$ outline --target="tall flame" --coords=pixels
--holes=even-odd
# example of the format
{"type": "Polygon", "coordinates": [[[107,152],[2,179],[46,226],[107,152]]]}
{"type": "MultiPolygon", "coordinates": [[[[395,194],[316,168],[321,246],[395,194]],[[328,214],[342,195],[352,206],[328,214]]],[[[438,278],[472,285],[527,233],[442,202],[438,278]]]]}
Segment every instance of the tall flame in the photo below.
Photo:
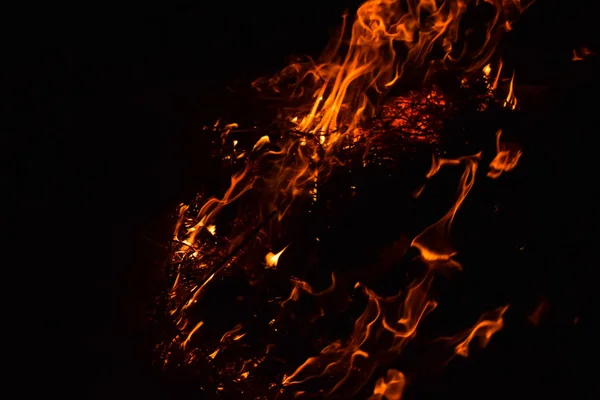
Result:
{"type": "MultiPolygon", "coordinates": [[[[330,135],[325,147],[332,147],[344,133],[355,133],[365,118],[374,114],[376,109],[372,94],[382,94],[401,79],[408,68],[423,67],[429,60],[428,71],[459,65],[467,73],[481,70],[493,54],[503,32],[509,29],[511,20],[530,5],[522,5],[521,0],[486,0],[495,10],[493,18],[486,26],[485,40],[479,48],[454,48],[459,39],[461,19],[471,4],[480,1],[462,0],[447,0],[442,2],[431,0],[368,0],[359,8],[351,28],[351,36],[345,54],[342,50],[343,41],[341,37],[331,49],[322,56],[321,62],[297,63],[288,66],[277,76],[269,80],[270,85],[277,85],[283,80],[292,76],[296,76],[295,86],[304,92],[309,78],[314,85],[309,110],[297,125],[301,132],[330,135]],[[436,63],[427,57],[440,45],[442,54],[436,63]]],[[[348,17],[344,16],[344,29],[348,17]]]]}
{"type": "MultiPolygon", "coordinates": [[[[502,63],[491,61],[503,32],[510,30],[514,18],[530,5],[517,0],[368,0],[359,8],[349,29],[350,37],[346,42],[347,16],[343,18],[343,33],[319,61],[292,64],[272,78],[258,80],[253,84],[260,90],[264,84],[282,93],[291,78],[292,98],[301,101],[284,119],[293,127],[290,135],[264,134],[242,157],[243,167],[231,177],[230,185],[221,198],[211,197],[196,208],[181,204],[173,236],[172,264],[174,268],[168,307],[177,332],[162,355],[166,365],[172,354],[172,343],[187,351],[202,334],[206,321],[191,323],[194,307],[204,295],[207,285],[217,283],[221,275],[237,261],[244,244],[258,238],[263,250],[258,261],[246,255],[246,262],[254,263],[275,273],[282,254],[289,245],[276,253],[266,250],[282,247],[269,245],[269,240],[281,236],[283,222],[299,197],[314,202],[318,200],[318,182],[326,179],[333,166],[340,164],[339,151],[365,137],[386,134],[368,129],[364,121],[379,112],[383,95],[393,87],[412,79],[431,80],[438,70],[458,69],[465,75],[482,74],[491,93],[498,85],[502,63]],[[490,6],[494,13],[483,29],[483,40],[478,47],[464,42],[462,20],[470,8],[490,6]],[[238,212],[230,233],[216,221],[225,208],[250,195],[257,201],[238,212]],[[195,279],[183,279],[190,270],[195,279]]],[[[480,153],[456,158],[435,157],[426,179],[432,178],[443,166],[460,166],[464,168],[458,184],[458,197],[442,217],[413,238],[411,245],[421,254],[414,261],[426,267],[424,272],[394,296],[383,296],[360,282],[343,282],[335,275],[331,274],[331,286],[319,292],[303,280],[292,278],[290,295],[286,300],[276,299],[282,313],[305,293],[324,301],[351,286],[367,301],[363,313],[355,320],[351,334],[346,338],[333,341],[282,377],[279,385],[285,390],[325,377],[336,377],[319,389],[323,393],[354,397],[377,369],[382,359],[399,354],[416,335],[422,320],[438,306],[429,290],[438,270],[447,267],[462,268],[454,258],[457,253],[448,240],[451,225],[473,186],[480,161],[484,156],[480,153]]],[[[485,343],[503,326],[505,307],[484,315],[474,328],[452,338],[456,353],[467,356],[469,343],[477,336],[485,343]]],[[[406,383],[403,373],[390,368],[386,376],[377,380],[371,399],[400,400],[406,383]]],[[[490,165],[489,177],[494,178],[516,166],[522,152],[512,152],[501,142],[498,130],[496,156],[490,165]]],[[[212,362],[219,359],[228,346],[244,338],[244,325],[239,324],[222,335],[217,347],[203,355],[212,362]]],[[[244,361],[235,383],[251,377],[250,369],[260,364],[263,358],[244,361]]],[[[516,108],[513,74],[504,106],[510,109],[516,108]]],[[[443,106],[447,105],[446,99],[433,89],[421,104],[434,101],[443,106]]],[[[223,144],[238,125],[229,123],[220,131],[223,144]]],[[[394,103],[404,116],[411,113],[402,98],[394,103]]],[[[191,363],[199,353],[188,352],[184,362],[191,363]]],[[[435,127],[428,119],[424,118],[420,126],[435,127]]],[[[268,325],[277,326],[275,318],[268,325]]]]}

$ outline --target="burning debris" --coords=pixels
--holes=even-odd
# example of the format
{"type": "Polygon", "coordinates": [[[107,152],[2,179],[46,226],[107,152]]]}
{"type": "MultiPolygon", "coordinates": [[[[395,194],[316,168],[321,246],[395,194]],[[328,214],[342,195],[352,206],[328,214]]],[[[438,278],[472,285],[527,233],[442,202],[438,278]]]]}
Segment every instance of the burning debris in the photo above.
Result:
{"type": "MultiPolygon", "coordinates": [[[[203,391],[217,398],[344,398],[399,399],[410,382],[404,369],[411,365],[401,358],[404,350],[419,340],[421,325],[443,300],[431,289],[440,275],[462,270],[450,233],[453,221],[475,183],[484,155],[480,152],[453,158],[445,157],[445,144],[466,127],[457,122],[466,107],[478,113],[515,110],[514,75],[506,82],[501,78],[502,64],[495,51],[501,36],[526,7],[520,2],[419,1],[369,0],[360,7],[350,29],[349,42],[340,38],[320,60],[293,64],[274,77],[254,82],[258,89],[288,95],[291,103],[270,128],[239,131],[236,124],[214,126],[225,168],[233,170],[228,187],[220,198],[202,196],[179,207],[167,268],[169,287],[159,301],[161,337],[157,355],[166,370],[202,377],[203,391]],[[416,202],[436,184],[435,175],[448,169],[457,170],[458,194],[427,228],[422,221],[397,227],[414,209],[383,211],[394,202],[375,196],[371,185],[383,176],[413,173],[412,181],[401,175],[399,189],[384,183],[389,199],[396,190],[416,194],[416,202]],[[461,17],[475,7],[490,7],[494,16],[484,27],[483,41],[477,49],[465,41],[461,17]],[[391,233],[371,232],[364,222],[377,214],[389,219],[391,233]],[[434,159],[428,173],[416,168],[425,152],[434,159]],[[409,88],[407,83],[422,71],[420,88],[409,88]],[[412,241],[397,239],[411,230],[412,241]],[[352,235],[357,246],[343,239],[352,235]]],[[[456,355],[466,357],[476,337],[483,347],[502,326],[506,305],[484,314],[473,327],[436,341],[446,343],[446,361],[456,355]]],[[[501,130],[490,123],[486,130],[497,133],[497,153],[489,166],[488,178],[496,178],[516,167],[522,151],[501,141],[501,130]]]]}

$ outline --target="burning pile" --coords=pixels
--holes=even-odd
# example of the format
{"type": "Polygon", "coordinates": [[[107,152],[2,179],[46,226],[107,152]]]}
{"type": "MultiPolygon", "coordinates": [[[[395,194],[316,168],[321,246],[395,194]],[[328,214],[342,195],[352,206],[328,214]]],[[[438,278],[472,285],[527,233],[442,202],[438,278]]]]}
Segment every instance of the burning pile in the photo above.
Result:
{"type": "MultiPolygon", "coordinates": [[[[290,398],[313,397],[400,399],[407,381],[401,356],[405,348],[420,338],[422,321],[435,310],[439,300],[432,288],[439,275],[462,270],[449,236],[451,224],[474,183],[483,153],[446,159],[445,146],[463,127],[447,123],[458,119],[466,106],[480,113],[516,109],[512,78],[507,86],[501,77],[502,65],[495,50],[503,32],[510,30],[513,19],[526,8],[518,0],[477,2],[465,0],[427,1],[369,0],[360,7],[351,26],[349,42],[343,34],[319,60],[292,64],[275,77],[254,82],[258,90],[284,94],[289,102],[271,130],[239,133],[237,124],[215,125],[224,164],[233,170],[230,183],[221,198],[199,196],[193,203],[180,205],[167,269],[170,286],[159,303],[164,311],[162,341],[157,347],[164,368],[197,377],[204,393],[223,398],[290,398]],[[458,179],[458,195],[440,219],[422,230],[422,221],[395,226],[415,209],[399,207],[400,203],[413,204],[430,187],[423,184],[449,165],[463,171],[458,179]],[[462,24],[460,19],[481,8],[491,13],[476,47],[477,28],[462,24]],[[390,232],[370,232],[368,220],[378,214],[390,220],[390,232]],[[387,201],[376,195],[376,181],[401,174],[394,184],[382,183],[387,201]],[[428,173],[420,165],[422,153],[435,154],[428,173]],[[401,200],[392,200],[398,190],[401,200]]],[[[438,348],[436,362],[443,364],[455,355],[467,356],[473,339],[485,345],[503,325],[504,305],[484,314],[478,322],[448,337],[425,338],[438,348]]],[[[487,175],[493,179],[515,167],[521,154],[501,142],[501,130],[497,130],[497,152],[487,175]]]]}

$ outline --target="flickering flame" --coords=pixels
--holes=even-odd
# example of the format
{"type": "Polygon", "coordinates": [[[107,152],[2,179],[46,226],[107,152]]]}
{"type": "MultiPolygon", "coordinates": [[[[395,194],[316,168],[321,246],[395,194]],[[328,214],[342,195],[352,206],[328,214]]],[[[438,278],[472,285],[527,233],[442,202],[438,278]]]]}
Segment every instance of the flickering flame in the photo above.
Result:
{"type": "Polygon", "coordinates": [[[482,69],[483,75],[487,82],[487,86],[489,90],[493,92],[497,89],[501,74],[503,66],[502,58],[497,62],[497,66],[493,67],[491,63],[488,64],[482,69]],[[492,73],[495,68],[495,75],[492,80],[492,73]]]}
{"type": "Polygon", "coordinates": [[[522,153],[520,149],[514,150],[508,149],[506,145],[501,142],[501,138],[502,130],[498,130],[496,134],[496,148],[497,154],[490,164],[490,169],[487,176],[494,179],[498,178],[503,172],[507,172],[513,170],[517,165],[522,153]]]}
{"type": "Polygon", "coordinates": [[[540,301],[532,313],[527,318],[530,323],[534,326],[538,326],[542,320],[542,319],[548,310],[549,306],[549,305],[548,301],[544,299],[544,300],[540,301]]]}
{"type": "MultiPolygon", "coordinates": [[[[471,62],[464,68],[467,73],[484,68],[495,50],[500,33],[510,27],[509,20],[530,6],[521,4],[520,0],[498,1],[488,1],[495,6],[495,16],[487,26],[486,39],[480,48],[469,51],[456,49],[452,46],[458,39],[460,21],[470,1],[445,1],[441,3],[427,0],[410,0],[405,3],[394,0],[368,0],[359,9],[351,29],[351,37],[346,53],[340,58],[342,39],[322,56],[322,62],[296,63],[289,66],[277,76],[267,81],[279,91],[278,85],[286,78],[296,76],[296,87],[304,89],[309,78],[314,84],[313,95],[316,99],[299,125],[299,130],[315,134],[330,133],[326,147],[332,147],[344,133],[353,134],[363,120],[374,113],[374,105],[368,98],[369,89],[381,94],[388,87],[399,81],[408,68],[421,67],[428,61],[428,57],[436,45],[440,45],[444,53],[440,62],[449,66],[464,62],[468,55],[471,62]],[[404,49],[399,52],[397,44],[404,49]]],[[[254,86],[259,88],[260,82],[255,82],[254,86]]]]}
{"type": "MultiPolygon", "coordinates": [[[[468,7],[480,7],[480,1],[450,0],[440,2],[429,0],[368,0],[359,9],[349,29],[345,15],[341,37],[316,61],[291,64],[274,77],[252,83],[260,91],[265,84],[278,93],[285,93],[291,86],[292,96],[301,104],[281,113],[289,134],[264,133],[247,152],[240,140],[229,137],[239,134],[238,125],[216,123],[222,144],[231,142],[234,156],[227,155],[227,162],[240,166],[221,197],[211,197],[195,206],[180,204],[173,237],[170,287],[167,307],[177,333],[165,343],[162,355],[165,365],[175,358],[175,349],[185,352],[178,364],[191,365],[203,361],[215,364],[253,340],[252,327],[263,324],[276,336],[296,305],[309,298],[317,305],[313,322],[324,316],[329,305],[361,297],[366,305],[360,316],[356,314],[351,332],[342,338],[320,342],[313,353],[292,366],[285,364],[285,374],[276,376],[271,387],[300,396],[309,392],[305,384],[319,381],[319,393],[352,399],[367,383],[383,361],[399,354],[416,337],[422,321],[438,307],[429,289],[438,273],[448,268],[463,269],[455,258],[457,252],[449,241],[452,223],[474,185],[482,152],[455,158],[434,156],[431,168],[424,178],[428,187],[435,184],[435,177],[441,168],[451,167],[459,170],[458,193],[449,209],[436,221],[414,237],[409,244],[421,254],[412,261],[426,268],[393,296],[384,296],[363,284],[331,272],[331,285],[320,290],[309,284],[310,279],[289,278],[290,292],[268,298],[279,314],[264,319],[250,318],[234,322],[218,329],[215,343],[192,346],[205,340],[204,332],[211,329],[208,319],[196,323],[202,314],[202,300],[210,285],[217,286],[231,271],[245,275],[249,284],[265,290],[259,297],[271,296],[271,287],[261,281],[266,275],[285,273],[288,262],[278,262],[289,245],[274,254],[272,240],[280,243],[291,230],[285,223],[297,204],[317,205],[323,195],[320,187],[334,168],[345,165],[340,154],[344,152],[363,152],[363,168],[368,164],[368,154],[377,154],[392,131],[401,133],[403,140],[437,144],[445,116],[454,106],[437,85],[429,84],[440,70],[462,70],[464,83],[471,74],[481,81],[486,96],[495,95],[503,62],[492,57],[503,32],[511,29],[512,19],[529,6],[518,0],[485,0],[494,9],[493,18],[485,26],[485,37],[480,47],[467,46],[457,47],[460,34],[459,24],[468,7]],[[413,91],[383,103],[379,100],[391,87],[408,80],[420,69],[427,86],[425,93],[413,91]],[[238,206],[235,219],[228,225],[219,219],[238,206]],[[386,117],[385,122],[368,122],[375,115],[386,117]],[[350,39],[343,40],[347,30],[350,39]]],[[[447,339],[457,354],[467,357],[470,343],[477,337],[484,347],[494,334],[503,327],[504,307],[483,315],[473,328],[447,339]]],[[[225,364],[219,372],[219,379],[240,384],[255,379],[254,369],[279,349],[269,342],[259,357],[236,356],[235,367],[225,364]]],[[[387,368],[387,375],[376,380],[371,399],[400,400],[406,384],[405,376],[399,370],[387,368]]],[[[522,153],[501,142],[499,130],[496,136],[497,155],[490,165],[489,177],[494,178],[515,168],[522,153]]],[[[510,110],[517,108],[513,73],[503,105],[510,110]]],[[[223,382],[215,390],[223,391],[223,382]]]]}
{"type": "Polygon", "coordinates": [[[209,225],[207,228],[208,231],[214,236],[216,233],[216,226],[214,225],[209,225]]]}
{"type": "Polygon", "coordinates": [[[265,145],[265,144],[270,143],[270,140],[268,136],[262,136],[256,143],[253,148],[252,150],[255,151],[259,149],[265,145]]]}
{"type": "Polygon", "coordinates": [[[373,393],[369,400],[399,400],[401,399],[405,384],[405,376],[399,371],[395,369],[389,369],[387,373],[386,377],[382,377],[377,380],[373,393]]]}
{"type": "Polygon", "coordinates": [[[232,329],[224,333],[221,338],[220,341],[222,343],[226,342],[228,339],[232,338],[233,341],[237,340],[242,337],[243,337],[243,333],[241,336],[236,334],[243,328],[241,324],[238,324],[232,329]]]}
{"type": "Polygon", "coordinates": [[[182,343],[182,347],[184,347],[185,348],[194,334],[204,323],[203,321],[200,321],[190,332],[182,343]]]}
{"type": "Polygon", "coordinates": [[[271,268],[276,267],[280,257],[283,253],[289,246],[284,247],[282,250],[275,254],[271,252],[268,253],[265,258],[267,268],[271,268]]]}
{"type": "Polygon", "coordinates": [[[588,57],[597,54],[593,52],[588,48],[584,46],[573,50],[573,54],[572,61],[581,61],[588,57]]]}
{"type": "Polygon", "coordinates": [[[487,64],[483,69],[484,76],[487,78],[489,78],[492,69],[490,64],[487,64]]]}
{"type": "Polygon", "coordinates": [[[456,253],[451,247],[448,241],[449,231],[455,216],[461,205],[473,186],[475,181],[475,175],[478,166],[478,162],[481,158],[482,154],[478,153],[474,155],[462,157],[455,159],[433,158],[432,167],[426,176],[428,179],[434,176],[440,169],[443,165],[454,165],[465,164],[465,169],[460,179],[458,197],[448,212],[439,220],[427,228],[413,239],[411,245],[420,251],[422,259],[430,263],[443,262],[445,266],[450,266],[461,268],[457,262],[451,259],[456,253]]]}
{"type": "Polygon", "coordinates": [[[479,320],[469,333],[466,338],[459,343],[455,348],[457,354],[467,358],[469,351],[469,345],[474,339],[478,338],[480,347],[486,347],[492,336],[504,327],[503,316],[509,306],[505,306],[495,310],[485,313],[479,320]]]}
{"type": "Polygon", "coordinates": [[[334,291],[336,286],[336,281],[334,272],[331,275],[331,284],[328,288],[323,290],[319,292],[314,290],[311,285],[304,281],[297,279],[291,279],[293,286],[290,294],[288,298],[281,303],[282,308],[288,301],[297,301],[299,298],[301,293],[304,292],[316,297],[325,295],[330,293],[334,291]]]}
{"type": "Polygon", "coordinates": [[[517,108],[517,102],[518,102],[516,97],[514,94],[514,80],[515,76],[513,72],[513,74],[509,85],[509,90],[508,94],[504,103],[504,106],[513,110],[517,108]]]}

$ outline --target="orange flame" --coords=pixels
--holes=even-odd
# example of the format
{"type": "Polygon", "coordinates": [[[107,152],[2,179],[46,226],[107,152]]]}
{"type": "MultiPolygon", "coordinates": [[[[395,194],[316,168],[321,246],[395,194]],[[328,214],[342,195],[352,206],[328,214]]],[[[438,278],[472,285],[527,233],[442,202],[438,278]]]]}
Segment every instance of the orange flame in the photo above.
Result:
{"type": "Polygon", "coordinates": [[[499,177],[504,172],[512,171],[517,165],[522,153],[520,149],[516,151],[512,151],[509,149],[500,141],[502,131],[501,129],[496,132],[496,148],[497,154],[490,164],[490,170],[487,175],[489,177],[495,179],[499,177]]]}
{"type": "Polygon", "coordinates": [[[287,245],[279,252],[275,254],[271,252],[268,253],[265,258],[267,268],[272,268],[276,267],[280,257],[283,253],[289,246],[290,245],[287,245]]]}
{"type": "Polygon", "coordinates": [[[203,321],[200,321],[190,332],[182,343],[182,347],[184,347],[185,348],[189,342],[191,338],[198,329],[204,324],[203,321]]]}
{"type": "Polygon", "coordinates": [[[373,394],[368,400],[380,400],[384,399],[389,400],[400,400],[402,396],[406,382],[404,374],[396,369],[389,369],[385,377],[379,378],[376,383],[373,394]]]}
{"type": "MultiPolygon", "coordinates": [[[[507,29],[507,23],[529,6],[517,0],[489,0],[496,10],[493,19],[487,24],[485,41],[479,49],[458,51],[452,45],[458,40],[461,17],[473,1],[464,0],[446,1],[440,4],[427,0],[410,0],[405,3],[394,0],[368,0],[358,9],[346,51],[342,51],[342,36],[330,50],[323,55],[320,63],[291,64],[269,82],[274,87],[287,77],[297,76],[296,88],[304,88],[308,78],[313,81],[312,98],[300,119],[297,114],[291,120],[296,122],[298,131],[305,134],[301,138],[272,146],[269,136],[262,136],[253,147],[254,159],[247,161],[243,170],[232,176],[230,186],[221,199],[211,198],[197,212],[195,225],[188,227],[185,238],[179,239],[186,208],[182,206],[174,237],[182,243],[179,253],[185,254],[190,250],[196,251],[194,244],[203,227],[214,235],[214,221],[223,208],[232,203],[259,184],[264,198],[264,209],[260,211],[267,214],[277,209],[278,219],[282,219],[298,196],[307,195],[316,200],[316,184],[321,172],[327,172],[337,161],[334,153],[342,136],[361,134],[360,123],[375,112],[375,105],[369,98],[371,90],[379,93],[400,80],[408,67],[419,67],[425,64],[431,51],[439,45],[443,50],[442,64],[449,66],[467,62],[465,72],[479,71],[488,64],[498,42],[501,33],[507,29]],[[267,158],[272,170],[261,177],[255,175],[254,168],[267,158]]],[[[424,257],[430,259],[448,259],[452,253],[423,244],[424,237],[420,237],[412,244],[420,249],[424,257]]],[[[454,209],[435,226],[449,225],[462,200],[460,197],[454,209]]],[[[221,136],[223,141],[238,124],[229,124],[223,128],[221,136]]],[[[508,103],[516,105],[513,101],[511,81],[508,103]]]]}
{"type": "Polygon", "coordinates": [[[417,326],[425,315],[436,307],[436,303],[428,298],[428,291],[432,276],[428,275],[410,288],[405,296],[398,295],[386,298],[381,297],[373,291],[358,283],[354,287],[363,289],[368,301],[367,305],[361,316],[355,322],[353,331],[349,339],[345,342],[339,341],[334,342],[324,348],[319,355],[310,357],[291,374],[285,376],[282,382],[284,386],[296,385],[318,377],[334,375],[341,377],[327,391],[328,395],[339,392],[349,395],[354,395],[374,370],[380,360],[375,356],[383,351],[395,353],[400,352],[407,342],[415,335],[417,326]],[[389,336],[389,348],[383,350],[379,349],[379,342],[384,336],[386,331],[389,336]],[[393,318],[394,313],[398,313],[399,317],[393,318]]]}
{"type": "Polygon", "coordinates": [[[235,327],[228,331],[223,334],[220,340],[221,344],[225,342],[230,338],[235,341],[244,336],[244,334],[240,335],[234,335],[237,333],[243,328],[241,324],[239,324],[235,326],[235,327]]]}
{"type": "Polygon", "coordinates": [[[549,306],[548,300],[542,299],[531,314],[527,318],[530,323],[534,326],[538,326],[539,325],[541,321],[543,316],[545,315],[548,310],[549,306]]]}
{"type": "Polygon", "coordinates": [[[597,54],[593,52],[588,48],[584,46],[583,46],[577,49],[573,49],[573,54],[572,61],[581,61],[590,56],[595,55],[597,54]]]}
{"type": "Polygon", "coordinates": [[[293,285],[291,292],[288,298],[281,303],[282,308],[288,301],[297,301],[299,298],[301,293],[305,292],[313,296],[322,296],[333,292],[336,287],[336,281],[335,274],[332,272],[331,277],[332,282],[330,286],[322,291],[317,292],[306,282],[298,279],[292,278],[291,281],[293,285]]]}
{"type": "MultiPolygon", "coordinates": [[[[281,92],[287,79],[293,77],[294,98],[309,99],[283,118],[296,128],[290,138],[279,140],[273,135],[262,136],[244,157],[242,169],[231,177],[230,185],[221,198],[212,197],[196,210],[181,204],[173,236],[174,242],[175,278],[169,293],[170,311],[180,332],[173,342],[185,350],[203,322],[199,322],[189,331],[189,313],[208,283],[218,280],[219,274],[229,266],[226,262],[216,268],[210,259],[213,251],[222,259],[240,244],[248,230],[241,228],[226,238],[220,238],[225,231],[219,223],[219,236],[216,230],[216,219],[225,207],[239,200],[250,191],[259,198],[256,219],[276,214],[280,223],[298,197],[317,201],[318,180],[325,178],[334,165],[339,164],[337,153],[343,140],[354,142],[360,136],[373,135],[363,122],[379,111],[386,113],[392,107],[402,115],[393,121],[392,126],[403,127],[409,119],[418,119],[423,108],[409,108],[407,99],[401,97],[381,110],[372,95],[383,93],[403,79],[410,68],[428,66],[424,79],[429,79],[436,70],[459,67],[467,73],[483,74],[489,91],[496,89],[503,63],[490,62],[502,33],[510,29],[513,18],[531,4],[522,5],[520,0],[486,0],[494,9],[494,16],[486,26],[485,42],[478,48],[454,48],[459,38],[459,24],[468,7],[481,3],[475,0],[448,0],[441,2],[430,0],[367,0],[358,10],[350,29],[350,39],[344,43],[342,34],[330,50],[324,53],[319,62],[293,63],[267,82],[274,91],[281,92]],[[182,277],[183,260],[194,260],[197,279],[189,282],[182,277]],[[203,242],[203,234],[212,241],[226,239],[228,253],[222,254],[203,242]],[[429,55],[439,47],[444,55],[436,62],[430,62],[429,55]]],[[[457,254],[449,242],[449,232],[455,217],[474,184],[481,153],[452,159],[435,157],[426,178],[431,179],[444,166],[465,166],[458,185],[458,195],[451,207],[440,219],[415,236],[410,245],[420,252],[420,262],[428,267],[425,273],[396,295],[385,297],[359,283],[354,286],[366,297],[365,309],[355,322],[350,336],[342,340],[334,340],[317,354],[309,357],[291,373],[283,376],[281,384],[285,388],[324,376],[335,377],[323,391],[326,395],[334,393],[351,399],[373,374],[384,354],[398,354],[415,335],[423,318],[438,306],[429,293],[435,270],[444,267],[463,268],[452,258],[457,254]]],[[[507,306],[485,314],[471,330],[452,339],[457,354],[467,356],[471,340],[479,337],[484,346],[503,325],[502,317],[507,306]]],[[[376,384],[371,399],[400,400],[406,383],[404,374],[391,368],[376,384]]],[[[501,143],[499,130],[496,139],[497,155],[491,163],[488,175],[493,178],[515,167],[521,155],[510,151],[501,143]]],[[[298,301],[303,292],[316,297],[327,296],[338,289],[333,272],[331,286],[319,292],[304,281],[293,278],[290,296],[280,303],[283,312],[287,303],[298,301]]],[[[243,338],[242,325],[238,325],[222,335],[217,348],[207,356],[213,360],[224,347],[243,338]]],[[[417,106],[432,102],[442,107],[447,107],[446,98],[434,87],[417,106]]],[[[274,268],[288,245],[276,254],[268,251],[264,264],[260,258],[256,262],[263,268],[274,268]]],[[[512,74],[505,106],[514,109],[517,105],[512,74]]],[[[423,118],[417,128],[435,131],[438,127],[428,118],[423,118]]],[[[228,124],[221,131],[221,141],[225,141],[238,124],[228,124]]],[[[240,381],[249,377],[245,362],[235,381],[240,381]]],[[[268,236],[267,229],[259,225],[255,235],[268,236]]],[[[226,261],[234,264],[236,255],[231,255],[226,261]]],[[[253,84],[259,91],[264,80],[253,84]]]]}
{"type": "Polygon", "coordinates": [[[504,306],[492,311],[484,313],[465,339],[455,346],[456,354],[467,357],[469,353],[469,345],[475,338],[479,338],[480,347],[486,347],[492,336],[504,327],[503,316],[509,306],[504,306]]]}
{"type": "MultiPolygon", "coordinates": [[[[276,84],[285,76],[298,75],[298,85],[309,77],[316,82],[314,93],[315,101],[307,114],[299,124],[299,131],[316,133],[333,133],[328,144],[334,144],[342,133],[353,133],[364,117],[372,114],[374,109],[367,96],[368,88],[380,93],[399,80],[408,66],[422,66],[436,44],[441,43],[445,53],[442,59],[444,63],[456,63],[464,58],[464,53],[457,55],[453,45],[458,39],[458,29],[462,14],[466,11],[469,1],[446,1],[440,4],[433,1],[409,0],[406,4],[393,0],[369,0],[360,7],[351,29],[351,37],[346,55],[338,61],[341,39],[329,52],[324,54],[322,63],[292,64],[269,83],[276,84]],[[405,48],[403,60],[397,50],[396,44],[402,44],[405,48]]],[[[495,6],[495,16],[487,28],[486,39],[483,45],[471,55],[472,63],[466,68],[466,72],[478,70],[485,65],[495,49],[500,33],[506,29],[504,22],[525,9],[519,1],[495,1],[488,1],[495,6]]]]}
{"type": "Polygon", "coordinates": [[[509,90],[506,98],[504,103],[504,107],[511,108],[509,109],[515,110],[517,106],[518,101],[514,93],[514,81],[515,75],[513,72],[509,85],[509,90]]]}
{"type": "Polygon", "coordinates": [[[449,230],[456,214],[461,205],[473,186],[475,181],[475,175],[478,166],[478,162],[481,158],[481,152],[470,156],[466,156],[455,159],[433,158],[432,166],[426,177],[428,179],[435,175],[443,165],[458,165],[465,162],[465,169],[460,179],[459,188],[459,194],[455,202],[448,212],[439,220],[427,228],[413,239],[411,246],[416,248],[420,251],[422,259],[432,264],[436,262],[444,262],[444,266],[451,266],[460,268],[460,264],[450,259],[457,254],[451,247],[448,241],[449,230]]]}

